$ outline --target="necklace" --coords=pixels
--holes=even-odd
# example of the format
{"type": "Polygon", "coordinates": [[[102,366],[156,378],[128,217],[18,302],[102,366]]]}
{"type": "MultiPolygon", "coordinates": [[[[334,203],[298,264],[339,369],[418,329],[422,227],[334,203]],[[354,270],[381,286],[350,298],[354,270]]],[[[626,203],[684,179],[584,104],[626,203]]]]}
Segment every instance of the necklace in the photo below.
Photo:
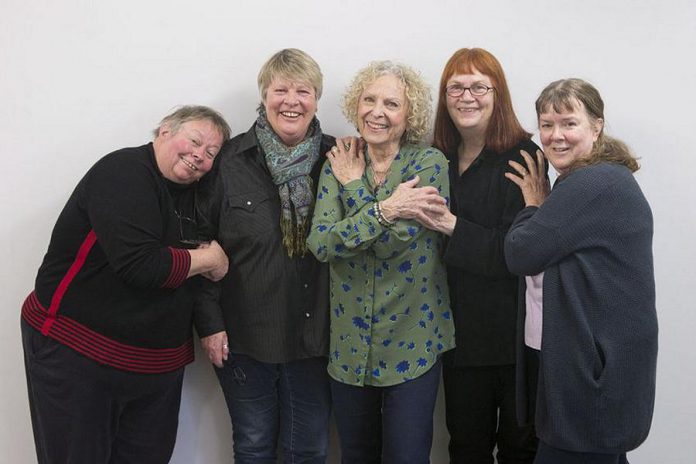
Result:
{"type": "Polygon", "coordinates": [[[392,156],[388,159],[388,163],[384,169],[375,169],[375,165],[371,158],[367,157],[368,159],[368,167],[372,174],[371,179],[374,184],[374,191],[376,194],[378,190],[385,185],[388,178],[390,174],[393,161],[398,154],[398,150],[394,156],[392,156]]]}

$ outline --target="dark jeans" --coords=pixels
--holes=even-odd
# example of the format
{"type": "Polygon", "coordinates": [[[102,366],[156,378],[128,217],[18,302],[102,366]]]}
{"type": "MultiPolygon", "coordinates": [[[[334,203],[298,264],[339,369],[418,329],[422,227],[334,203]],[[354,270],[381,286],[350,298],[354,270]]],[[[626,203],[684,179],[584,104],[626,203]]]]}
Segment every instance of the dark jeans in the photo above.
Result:
{"type": "Polygon", "coordinates": [[[277,364],[259,362],[248,356],[237,354],[230,354],[228,361],[220,368],[215,369],[226,400],[232,422],[234,458],[235,464],[260,463],[276,464],[277,460],[276,451],[279,439],[283,450],[283,462],[287,464],[304,463],[324,463],[327,455],[330,411],[331,407],[330,392],[326,370],[327,358],[319,357],[277,364]]]}
{"type": "Polygon", "coordinates": [[[43,336],[22,320],[22,338],[33,431],[39,464],[165,464],[169,462],[175,442],[184,368],[165,374],[136,374],[101,365],[48,337],[43,336]]]}
{"type": "Polygon", "coordinates": [[[389,387],[354,386],[331,380],[331,386],[335,417],[340,441],[342,464],[410,464],[421,464],[428,463],[433,438],[433,413],[441,374],[441,364],[439,360],[427,373],[415,379],[389,387]]]}
{"type": "Polygon", "coordinates": [[[500,464],[531,464],[534,460],[537,443],[533,426],[520,427],[517,423],[515,401],[515,365],[472,367],[455,367],[445,363],[443,374],[446,404],[446,421],[450,436],[449,452],[451,463],[482,464],[493,464],[493,448],[498,447],[497,459],[500,464]]]}
{"type": "Polygon", "coordinates": [[[625,453],[619,454],[609,454],[591,453],[573,452],[554,448],[540,441],[536,458],[533,464],[628,464],[627,458],[625,453]]]}

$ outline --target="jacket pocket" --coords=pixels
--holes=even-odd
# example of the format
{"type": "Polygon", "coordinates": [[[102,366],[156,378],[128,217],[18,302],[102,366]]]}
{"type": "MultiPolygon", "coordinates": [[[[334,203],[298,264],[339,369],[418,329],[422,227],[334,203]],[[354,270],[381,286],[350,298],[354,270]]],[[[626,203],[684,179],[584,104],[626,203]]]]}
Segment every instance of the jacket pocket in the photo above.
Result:
{"type": "Polygon", "coordinates": [[[276,199],[268,192],[249,192],[241,194],[227,195],[220,219],[219,235],[223,239],[233,240],[243,238],[252,240],[265,235],[279,227],[280,217],[276,199]]]}

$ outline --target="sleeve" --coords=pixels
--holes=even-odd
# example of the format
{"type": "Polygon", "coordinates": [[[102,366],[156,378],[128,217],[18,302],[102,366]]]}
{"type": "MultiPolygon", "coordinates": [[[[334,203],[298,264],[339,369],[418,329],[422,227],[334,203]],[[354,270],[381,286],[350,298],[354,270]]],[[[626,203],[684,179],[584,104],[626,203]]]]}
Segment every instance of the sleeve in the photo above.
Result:
{"type": "MultiPolygon", "coordinates": [[[[381,226],[374,215],[373,205],[376,200],[364,183],[362,179],[353,181],[343,186],[336,180],[327,161],[322,171],[317,197],[317,204],[314,215],[311,231],[308,238],[308,247],[320,261],[325,261],[352,256],[370,247],[379,258],[386,259],[404,250],[426,230],[414,220],[398,220],[390,227],[381,226]]],[[[417,175],[421,178],[421,186],[435,186],[442,196],[449,200],[449,183],[446,158],[436,149],[427,149],[419,152],[404,170],[405,181],[417,175]]]]}
{"type": "Polygon", "coordinates": [[[171,247],[164,244],[164,226],[157,182],[154,173],[143,164],[133,162],[130,154],[122,153],[119,158],[112,157],[94,167],[85,184],[82,197],[85,209],[99,245],[103,250],[109,264],[120,278],[129,285],[145,288],[179,287],[185,281],[190,267],[190,254],[185,250],[171,247]]]}
{"type": "MultiPolygon", "coordinates": [[[[439,150],[432,148],[420,149],[412,160],[408,164],[403,181],[409,180],[418,175],[420,178],[419,187],[431,186],[436,188],[440,194],[449,204],[449,180],[447,160],[439,150]]],[[[427,230],[415,220],[398,219],[395,224],[385,230],[373,246],[376,256],[384,259],[394,256],[406,249],[427,230]]]]}
{"type": "Polygon", "coordinates": [[[540,207],[525,207],[516,217],[505,239],[505,258],[510,271],[518,275],[536,275],[578,249],[594,246],[598,230],[603,231],[602,219],[606,217],[603,212],[606,207],[603,197],[610,184],[609,179],[593,178],[594,172],[589,168],[585,168],[572,174],[554,187],[550,195],[540,207]]]}
{"type": "MultiPolygon", "coordinates": [[[[220,164],[222,160],[223,153],[219,153],[218,157],[219,161],[211,172],[200,180],[198,186],[196,208],[196,214],[199,226],[199,236],[211,239],[217,239],[221,206],[224,196],[224,183],[222,177],[220,164]]],[[[220,282],[213,282],[203,277],[197,277],[196,281],[197,287],[194,311],[194,326],[200,338],[225,330],[225,324],[219,300],[221,291],[220,282]]]]}
{"type": "Polygon", "coordinates": [[[325,262],[340,258],[353,256],[366,249],[385,231],[385,227],[379,224],[373,212],[372,205],[375,200],[361,179],[349,183],[344,187],[337,181],[332,172],[329,161],[325,161],[318,184],[316,204],[310,232],[307,239],[308,248],[316,257],[320,261],[325,262]]]}
{"type": "MultiPolygon", "coordinates": [[[[519,187],[501,174],[501,179],[495,180],[503,185],[502,192],[504,196],[503,205],[497,226],[491,228],[485,227],[458,216],[454,231],[448,241],[444,257],[446,263],[450,266],[459,268],[471,273],[488,277],[498,278],[510,275],[505,259],[504,247],[505,237],[517,213],[525,207],[523,196],[519,187]]],[[[523,158],[519,154],[513,158],[519,163],[524,164],[523,158]]],[[[505,172],[511,172],[510,168],[506,167],[505,172]]]]}

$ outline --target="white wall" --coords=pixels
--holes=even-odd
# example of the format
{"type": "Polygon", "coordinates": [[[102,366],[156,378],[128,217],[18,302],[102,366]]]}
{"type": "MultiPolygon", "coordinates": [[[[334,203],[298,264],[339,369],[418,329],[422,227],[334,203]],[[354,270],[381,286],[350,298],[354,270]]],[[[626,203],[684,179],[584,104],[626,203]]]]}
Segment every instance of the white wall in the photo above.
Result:
{"type": "MultiPolygon", "coordinates": [[[[629,455],[632,463],[691,463],[696,452],[696,357],[694,353],[696,282],[694,270],[696,222],[694,175],[696,137],[695,6],[691,0],[631,0],[565,2],[560,0],[467,2],[459,0],[248,1],[182,0],[138,1],[0,0],[0,147],[5,186],[0,191],[1,276],[0,349],[0,462],[35,463],[22,362],[18,321],[21,303],[31,288],[55,219],[77,181],[94,161],[111,150],[148,141],[150,129],[175,105],[189,103],[207,104],[221,110],[236,133],[247,129],[254,119],[257,100],[255,80],[260,65],[276,50],[290,46],[305,49],[322,65],[326,90],[318,111],[325,132],[338,135],[352,132],[338,110],[339,96],[356,70],[372,59],[394,58],[417,67],[434,87],[447,57],[459,47],[481,46],[493,52],[505,67],[518,114],[526,128],[534,130],[533,100],[549,81],[574,75],[594,82],[605,97],[609,132],[627,141],[642,158],[643,169],[636,175],[653,207],[656,226],[654,243],[659,320],[661,329],[657,400],[652,432],[645,445],[629,455]]],[[[179,436],[173,464],[231,462],[230,428],[222,397],[210,368],[201,355],[187,370],[179,436]]],[[[440,402],[433,458],[434,463],[445,462],[447,436],[440,402]]]]}

